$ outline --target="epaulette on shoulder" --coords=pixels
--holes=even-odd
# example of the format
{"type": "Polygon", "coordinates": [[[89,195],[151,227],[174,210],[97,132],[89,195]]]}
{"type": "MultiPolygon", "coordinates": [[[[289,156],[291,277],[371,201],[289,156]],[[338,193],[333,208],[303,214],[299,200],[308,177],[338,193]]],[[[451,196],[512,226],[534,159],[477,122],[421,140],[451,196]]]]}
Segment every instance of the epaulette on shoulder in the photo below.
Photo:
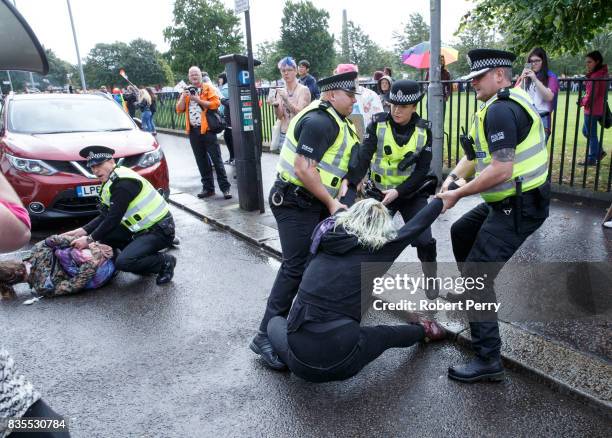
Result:
{"type": "Polygon", "coordinates": [[[497,98],[501,100],[508,100],[510,97],[510,92],[509,88],[501,88],[497,93],[497,98]]]}
{"type": "Polygon", "coordinates": [[[385,112],[382,112],[374,114],[372,119],[374,123],[379,123],[385,122],[387,121],[389,117],[389,113],[385,112]]]}
{"type": "Polygon", "coordinates": [[[431,129],[432,123],[428,120],[422,118],[417,121],[416,126],[426,129],[431,129]]]}
{"type": "Polygon", "coordinates": [[[114,171],[112,172],[111,173],[109,177],[110,181],[112,182],[116,181],[119,177],[114,171]]]}
{"type": "Polygon", "coordinates": [[[331,103],[325,100],[321,100],[318,106],[318,108],[325,111],[326,110],[331,107],[331,103]]]}

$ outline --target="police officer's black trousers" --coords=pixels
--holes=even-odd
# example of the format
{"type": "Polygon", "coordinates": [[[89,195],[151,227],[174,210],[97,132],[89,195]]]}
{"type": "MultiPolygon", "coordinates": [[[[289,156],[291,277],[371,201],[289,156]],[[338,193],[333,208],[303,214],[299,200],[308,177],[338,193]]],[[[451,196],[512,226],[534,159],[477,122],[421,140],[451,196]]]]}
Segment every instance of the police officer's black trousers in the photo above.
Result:
{"type": "MultiPolygon", "coordinates": [[[[269,319],[278,315],[286,317],[290,309],[299,287],[309,254],[309,250],[311,242],[311,236],[317,224],[327,216],[328,212],[319,203],[309,208],[301,208],[297,206],[275,206],[271,205],[271,209],[276,219],[282,251],[282,262],[269,296],[264,316],[260,325],[260,332],[265,334],[269,319]]],[[[292,204],[290,200],[285,199],[288,203],[292,204]]]]}
{"type": "Polygon", "coordinates": [[[115,261],[116,270],[130,272],[142,275],[159,273],[165,260],[165,256],[158,252],[171,246],[174,238],[174,223],[171,217],[163,220],[164,224],[164,229],[158,224],[153,226],[150,231],[132,236],[123,226],[114,231],[102,241],[115,249],[122,249],[115,261]]]}
{"type": "MultiPolygon", "coordinates": [[[[399,211],[404,221],[407,222],[411,219],[422,209],[427,205],[427,197],[423,196],[416,196],[407,200],[398,199],[389,206],[392,214],[399,211]]],[[[429,227],[410,245],[417,248],[417,256],[421,262],[435,262],[437,257],[436,246],[436,241],[432,236],[431,228],[429,227]]]]}
{"type": "Polygon", "coordinates": [[[281,316],[271,319],[268,328],[268,335],[275,352],[294,374],[303,379],[312,382],[323,382],[344,380],[353,376],[388,349],[409,347],[425,338],[425,333],[422,326],[415,324],[405,324],[392,326],[382,325],[361,327],[359,322],[353,320],[339,327],[324,331],[317,329],[324,324],[314,323],[304,324],[298,331],[287,334],[287,320],[281,316]],[[326,357],[322,356],[321,350],[344,350],[348,354],[336,363],[329,366],[324,366],[326,357]]]}
{"type": "MultiPolygon", "coordinates": [[[[465,298],[484,303],[493,303],[497,302],[494,288],[494,281],[499,272],[527,238],[542,225],[545,218],[530,216],[523,211],[520,232],[515,229],[514,209],[493,209],[486,203],[481,203],[463,216],[452,225],[451,232],[453,251],[460,270],[464,277],[484,277],[485,289],[466,292],[465,298]]],[[[499,358],[501,345],[496,312],[473,311],[468,313],[470,321],[472,345],[477,355],[484,359],[499,358]]]]}

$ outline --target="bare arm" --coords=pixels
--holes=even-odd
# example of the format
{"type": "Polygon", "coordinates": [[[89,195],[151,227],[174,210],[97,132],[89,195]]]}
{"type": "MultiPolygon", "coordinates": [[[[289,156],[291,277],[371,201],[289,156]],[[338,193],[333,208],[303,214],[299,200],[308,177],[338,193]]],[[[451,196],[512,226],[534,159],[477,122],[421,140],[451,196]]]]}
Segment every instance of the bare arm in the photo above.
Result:
{"type": "MultiPolygon", "coordinates": [[[[27,225],[16,217],[5,205],[0,204],[0,251],[12,251],[20,248],[28,242],[30,238],[30,231],[27,225]]],[[[0,199],[22,207],[24,207],[19,197],[1,172],[0,174],[0,199]]]]}
{"type": "MultiPolygon", "coordinates": [[[[469,161],[465,155],[459,162],[456,166],[451,173],[457,175],[458,179],[463,178],[465,179],[473,175],[475,170],[475,161],[469,161]]],[[[447,191],[450,183],[454,181],[449,175],[444,182],[442,186],[441,192],[447,191]]]]}
{"type": "Polygon", "coordinates": [[[295,160],[294,167],[296,175],[304,185],[306,189],[324,204],[332,214],[340,208],[346,208],[336,199],[332,198],[321,181],[321,179],[316,167],[318,163],[314,160],[298,154],[295,160]]]}
{"type": "Polygon", "coordinates": [[[181,113],[185,111],[186,109],[186,96],[190,93],[187,91],[183,91],[180,96],[178,101],[176,105],[176,111],[177,113],[181,113]]]}

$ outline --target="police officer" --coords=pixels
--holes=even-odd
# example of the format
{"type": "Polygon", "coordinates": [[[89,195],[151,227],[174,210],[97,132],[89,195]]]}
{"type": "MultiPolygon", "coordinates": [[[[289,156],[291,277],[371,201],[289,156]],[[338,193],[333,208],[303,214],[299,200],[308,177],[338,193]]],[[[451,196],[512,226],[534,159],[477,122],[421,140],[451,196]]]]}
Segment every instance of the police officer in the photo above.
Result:
{"type": "MultiPolygon", "coordinates": [[[[454,254],[464,278],[483,277],[485,286],[482,291],[475,291],[468,297],[483,303],[495,303],[496,299],[493,284],[496,276],[529,235],[538,229],[548,216],[550,189],[548,181],[548,159],[545,134],[541,120],[530,98],[523,90],[511,87],[513,54],[501,50],[477,49],[467,53],[472,71],[466,78],[471,80],[478,99],[483,103],[475,116],[469,137],[462,142],[466,153],[446,180],[438,197],[443,198],[445,209],[452,208],[460,198],[479,193],[485,201],[467,213],[451,226],[451,235],[454,254]],[[475,178],[458,190],[449,191],[445,189],[454,180],[475,174],[475,178]]],[[[465,382],[484,380],[503,380],[504,372],[500,357],[501,340],[495,312],[469,312],[472,344],[477,356],[467,364],[451,366],[448,372],[450,378],[465,382]]]]}
{"type": "Polygon", "coordinates": [[[266,309],[257,334],[249,347],[262,357],[267,365],[274,369],[284,369],[285,365],[277,357],[266,334],[268,322],[274,316],[286,316],[297,293],[309,252],[311,234],[321,220],[340,209],[347,207],[338,200],[347,190],[349,162],[353,148],[359,141],[352,123],[347,118],[351,113],[355,102],[357,72],[348,72],[322,79],[317,83],[321,91],[321,100],[313,101],[293,118],[289,125],[276,170],[278,174],[277,179],[270,192],[269,203],[278,225],[283,257],[282,263],[269,296],[266,309]]]}
{"type": "Polygon", "coordinates": [[[101,214],[83,227],[65,234],[79,237],[71,243],[74,246],[83,250],[90,242],[99,241],[122,250],[115,261],[116,269],[139,274],[157,274],[156,283],[160,285],[170,282],[173,276],[176,258],[168,254],[162,254],[158,251],[172,246],[175,234],[175,225],[166,201],[147,180],[129,168],[117,165],[113,159],[114,149],[102,146],[90,146],[80,150],[80,155],[87,160],[87,166],[103,182],[100,194],[101,214]]]}
{"type": "MultiPolygon", "coordinates": [[[[372,123],[367,127],[363,142],[359,149],[359,165],[358,174],[363,175],[370,169],[370,181],[385,195],[382,201],[390,210],[393,216],[398,210],[406,223],[427,204],[427,194],[418,192],[427,178],[432,157],[430,122],[420,117],[416,110],[417,105],[424,95],[418,83],[410,80],[400,80],[393,83],[389,95],[388,101],[391,105],[390,113],[383,112],[374,115],[372,123]]],[[[411,244],[416,248],[426,278],[436,277],[436,241],[432,236],[430,227],[411,244]]],[[[429,282],[426,292],[428,298],[433,299],[439,295],[435,282],[429,282]]]]}

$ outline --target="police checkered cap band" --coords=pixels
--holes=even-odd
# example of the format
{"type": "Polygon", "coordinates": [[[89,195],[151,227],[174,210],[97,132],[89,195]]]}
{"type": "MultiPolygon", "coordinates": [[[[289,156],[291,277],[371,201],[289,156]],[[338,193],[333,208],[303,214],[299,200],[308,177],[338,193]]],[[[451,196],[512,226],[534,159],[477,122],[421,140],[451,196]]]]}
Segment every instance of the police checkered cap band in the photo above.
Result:
{"type": "Polygon", "coordinates": [[[352,90],[356,90],[356,80],[345,80],[343,81],[331,82],[331,83],[320,86],[320,91],[323,92],[336,89],[352,90]]]}
{"type": "Polygon", "coordinates": [[[484,59],[480,59],[473,62],[472,63],[470,59],[470,66],[472,71],[475,71],[487,68],[502,67],[512,67],[512,60],[505,58],[486,58],[484,59]]]}
{"type": "Polygon", "coordinates": [[[421,97],[422,93],[421,92],[417,92],[413,94],[405,94],[400,90],[399,89],[397,93],[392,93],[392,91],[389,95],[389,100],[392,100],[397,102],[400,104],[408,104],[413,102],[417,100],[421,97]]]}
{"type": "Polygon", "coordinates": [[[95,159],[103,158],[110,159],[112,158],[112,154],[108,153],[96,153],[90,152],[87,158],[88,160],[95,159]]]}

